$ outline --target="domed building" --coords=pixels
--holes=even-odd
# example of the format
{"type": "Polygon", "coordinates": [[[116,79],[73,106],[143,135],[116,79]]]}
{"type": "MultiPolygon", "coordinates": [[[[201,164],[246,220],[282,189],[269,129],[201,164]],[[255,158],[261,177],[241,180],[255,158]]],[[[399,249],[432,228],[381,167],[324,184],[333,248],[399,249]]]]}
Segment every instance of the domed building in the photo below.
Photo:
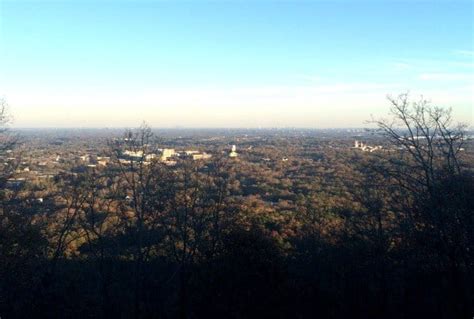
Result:
{"type": "Polygon", "coordinates": [[[234,158],[238,157],[238,153],[236,151],[236,145],[232,145],[232,148],[230,154],[229,152],[229,157],[234,158]]]}

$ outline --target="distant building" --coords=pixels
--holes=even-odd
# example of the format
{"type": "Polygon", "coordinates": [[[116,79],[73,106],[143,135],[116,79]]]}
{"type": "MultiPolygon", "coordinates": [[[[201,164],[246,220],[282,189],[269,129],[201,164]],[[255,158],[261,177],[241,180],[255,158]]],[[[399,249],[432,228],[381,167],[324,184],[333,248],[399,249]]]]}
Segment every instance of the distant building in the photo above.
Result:
{"type": "Polygon", "coordinates": [[[365,147],[366,146],[365,143],[364,143],[361,141],[355,140],[354,144],[354,148],[358,148],[361,149],[365,147]]]}
{"type": "Polygon", "coordinates": [[[365,152],[372,152],[383,149],[382,148],[382,146],[369,146],[366,144],[360,141],[355,140],[354,147],[356,149],[358,149],[365,152]]]}
{"type": "Polygon", "coordinates": [[[163,149],[162,152],[161,159],[162,161],[166,161],[170,159],[170,158],[175,156],[176,154],[175,149],[163,149]]]}
{"type": "Polygon", "coordinates": [[[107,166],[110,162],[110,157],[106,157],[98,156],[97,159],[97,164],[100,166],[107,166]]]}
{"type": "Polygon", "coordinates": [[[119,161],[120,164],[129,165],[133,162],[132,161],[127,159],[120,158],[119,161]]]}
{"type": "Polygon", "coordinates": [[[143,157],[144,154],[143,151],[135,151],[126,150],[123,154],[129,157],[134,158],[139,158],[143,157]]]}
{"type": "Polygon", "coordinates": [[[234,158],[238,157],[238,153],[236,151],[236,145],[232,145],[232,148],[230,154],[229,152],[229,157],[234,158]]]}
{"type": "Polygon", "coordinates": [[[145,160],[148,161],[150,161],[158,157],[157,156],[157,155],[153,153],[152,154],[148,154],[145,156],[145,160]]]}
{"type": "Polygon", "coordinates": [[[194,160],[201,160],[208,159],[212,157],[212,155],[205,153],[196,153],[192,154],[193,161],[194,160]]]}
{"type": "Polygon", "coordinates": [[[99,166],[107,166],[108,165],[108,161],[103,160],[99,160],[98,163],[99,166]]]}

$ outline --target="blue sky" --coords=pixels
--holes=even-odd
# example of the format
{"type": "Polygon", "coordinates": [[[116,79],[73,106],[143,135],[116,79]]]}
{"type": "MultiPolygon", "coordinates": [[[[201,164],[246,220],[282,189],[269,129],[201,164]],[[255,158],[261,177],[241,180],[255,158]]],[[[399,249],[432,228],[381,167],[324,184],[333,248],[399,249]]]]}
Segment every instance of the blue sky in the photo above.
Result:
{"type": "Polygon", "coordinates": [[[233,127],[286,126],[313,127],[337,127],[362,126],[371,115],[385,115],[387,110],[386,95],[410,91],[415,98],[422,94],[437,104],[453,107],[458,120],[473,124],[474,86],[473,1],[199,1],[42,1],[0,0],[0,95],[7,99],[15,119],[14,125],[22,127],[53,126],[135,126],[145,119],[153,126],[233,127]]]}

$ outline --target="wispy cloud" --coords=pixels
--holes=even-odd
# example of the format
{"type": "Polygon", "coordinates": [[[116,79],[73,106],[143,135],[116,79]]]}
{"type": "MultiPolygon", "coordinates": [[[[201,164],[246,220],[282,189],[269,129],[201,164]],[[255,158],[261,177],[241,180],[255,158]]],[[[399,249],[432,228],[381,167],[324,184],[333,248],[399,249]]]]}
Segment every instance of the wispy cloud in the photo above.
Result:
{"type": "Polygon", "coordinates": [[[470,50],[456,50],[453,52],[457,55],[469,57],[474,57],[474,51],[470,50]]]}
{"type": "MultiPolygon", "coordinates": [[[[392,69],[396,69],[400,70],[404,69],[417,70],[425,70],[425,72],[431,72],[428,70],[438,70],[441,68],[445,69],[450,68],[469,68],[469,69],[474,67],[474,61],[467,59],[462,59],[460,58],[454,59],[452,55],[451,57],[444,59],[440,59],[426,58],[422,59],[418,58],[409,58],[401,60],[397,60],[394,56],[392,59],[390,65],[392,69]]],[[[458,55],[465,57],[474,57],[473,51],[459,51],[464,53],[458,55]]]]}
{"type": "Polygon", "coordinates": [[[474,74],[466,73],[423,73],[418,76],[419,80],[430,81],[474,81],[474,74]]]}

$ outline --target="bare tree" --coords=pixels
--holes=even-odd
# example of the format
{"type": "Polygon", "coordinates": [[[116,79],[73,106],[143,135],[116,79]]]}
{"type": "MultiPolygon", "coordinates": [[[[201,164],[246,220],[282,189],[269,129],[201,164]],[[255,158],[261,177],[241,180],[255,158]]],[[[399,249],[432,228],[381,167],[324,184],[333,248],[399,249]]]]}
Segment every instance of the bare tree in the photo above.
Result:
{"type": "Polygon", "coordinates": [[[403,189],[398,201],[411,203],[406,206],[406,234],[405,241],[412,241],[417,249],[417,254],[425,256],[423,262],[443,273],[449,273],[447,280],[452,286],[448,287],[458,295],[452,301],[453,311],[461,315],[468,315],[470,311],[470,291],[468,278],[472,275],[474,231],[474,201],[474,181],[467,168],[470,164],[463,160],[463,151],[466,140],[466,125],[453,123],[451,109],[433,106],[423,98],[416,102],[410,102],[408,94],[401,94],[397,98],[389,97],[391,119],[373,120],[382,135],[386,137],[392,150],[386,158],[387,164],[380,167],[387,170],[388,176],[397,182],[403,189]],[[421,254],[419,248],[423,249],[421,254]]]}
{"type": "Polygon", "coordinates": [[[411,102],[407,93],[400,95],[396,98],[389,96],[388,99],[391,104],[390,113],[391,119],[372,119],[371,123],[375,124],[378,128],[380,133],[385,136],[392,146],[396,148],[396,153],[401,157],[391,158],[391,162],[397,168],[396,175],[409,183],[403,183],[403,186],[408,187],[412,190],[426,190],[432,195],[435,181],[442,175],[460,175],[462,170],[461,154],[466,138],[466,125],[453,123],[451,108],[432,106],[428,100],[422,98],[416,102],[411,102]]]}
{"type": "Polygon", "coordinates": [[[84,233],[79,224],[79,217],[82,213],[82,209],[87,198],[84,189],[84,176],[69,174],[63,174],[60,178],[58,184],[56,185],[57,189],[53,196],[56,203],[54,209],[49,212],[48,221],[48,228],[47,230],[49,242],[51,243],[50,251],[51,269],[48,275],[53,281],[56,276],[58,263],[65,255],[68,249],[68,246],[79,238],[83,237],[84,233]]]}
{"type": "Polygon", "coordinates": [[[11,177],[19,161],[18,160],[6,162],[6,157],[12,157],[7,155],[12,153],[14,148],[17,143],[17,140],[8,127],[11,122],[11,116],[8,109],[8,105],[4,99],[0,97],[0,159],[4,159],[0,161],[0,189],[4,186],[7,179],[11,177]]]}
{"type": "Polygon", "coordinates": [[[228,193],[229,181],[229,176],[226,172],[226,162],[218,159],[207,165],[195,162],[190,159],[182,162],[180,166],[170,177],[166,182],[169,187],[167,205],[163,219],[167,237],[165,244],[170,255],[176,263],[179,283],[179,317],[188,318],[188,304],[189,284],[192,267],[198,262],[212,259],[222,247],[222,237],[232,217],[225,214],[225,201],[228,193]]]}
{"type": "Polygon", "coordinates": [[[8,187],[7,181],[14,176],[17,167],[20,161],[15,151],[18,141],[16,137],[8,127],[11,122],[11,117],[8,111],[8,105],[4,99],[0,99],[0,279],[0,312],[13,317],[18,303],[17,291],[22,291],[25,303],[34,303],[29,295],[34,295],[35,287],[38,283],[38,277],[34,277],[37,273],[38,267],[41,263],[38,257],[42,257],[47,244],[42,234],[41,223],[35,223],[36,203],[35,199],[21,184],[14,187],[8,187]]]}
{"type": "Polygon", "coordinates": [[[8,106],[5,100],[6,99],[1,98],[0,101],[0,132],[2,133],[6,131],[5,125],[9,123],[10,121],[10,117],[8,111],[8,106]]]}
{"type": "Polygon", "coordinates": [[[161,198],[160,177],[162,173],[161,166],[155,157],[157,152],[156,145],[156,138],[147,124],[142,124],[139,129],[126,131],[123,137],[110,142],[112,154],[115,160],[115,166],[118,170],[118,182],[124,190],[124,195],[119,206],[120,215],[133,244],[131,252],[134,264],[134,290],[135,294],[134,309],[135,317],[140,317],[143,310],[139,304],[142,299],[144,277],[143,268],[152,251],[160,241],[158,229],[160,225],[159,220],[161,212],[161,198]]]}
{"type": "Polygon", "coordinates": [[[119,184],[113,182],[114,176],[106,170],[97,170],[93,169],[88,171],[83,175],[85,176],[83,191],[85,195],[85,201],[82,202],[81,213],[78,219],[80,226],[83,231],[86,242],[81,248],[81,252],[85,251],[89,258],[93,260],[96,266],[99,294],[101,297],[102,310],[105,318],[111,311],[110,289],[111,281],[111,269],[109,261],[116,262],[118,257],[115,253],[115,243],[114,239],[117,231],[121,230],[119,220],[116,209],[118,204],[119,184]]]}

